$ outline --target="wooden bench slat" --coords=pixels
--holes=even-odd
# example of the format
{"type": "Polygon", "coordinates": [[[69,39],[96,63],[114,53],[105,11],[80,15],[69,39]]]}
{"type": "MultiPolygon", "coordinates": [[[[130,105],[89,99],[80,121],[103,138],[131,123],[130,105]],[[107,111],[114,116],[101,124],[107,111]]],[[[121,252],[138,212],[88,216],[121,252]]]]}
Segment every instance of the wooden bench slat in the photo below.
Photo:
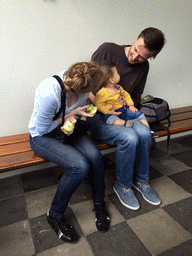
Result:
{"type": "Polygon", "coordinates": [[[29,139],[29,133],[23,133],[25,134],[12,135],[10,136],[0,137],[0,146],[9,144],[13,144],[14,143],[28,141],[29,139]]]}
{"type": "Polygon", "coordinates": [[[179,114],[180,113],[191,112],[192,110],[192,106],[186,106],[188,107],[176,108],[170,110],[172,115],[179,114]]]}
{"type": "Polygon", "coordinates": [[[38,156],[31,150],[32,151],[26,152],[0,157],[0,172],[6,172],[4,171],[14,170],[20,168],[27,167],[33,165],[35,165],[47,162],[46,160],[38,156]]]}
{"type": "Polygon", "coordinates": [[[4,145],[0,147],[0,156],[4,156],[8,155],[17,154],[23,152],[29,151],[31,150],[30,146],[29,141],[24,141],[26,142],[23,142],[11,144],[4,145]]]}
{"type": "MultiPolygon", "coordinates": [[[[170,134],[175,134],[183,132],[192,130],[192,120],[185,120],[183,121],[171,123],[171,125],[169,129],[170,130],[170,134]]],[[[160,137],[164,136],[168,134],[168,131],[164,130],[161,130],[157,131],[154,129],[155,131],[159,136],[160,137]]],[[[159,128],[159,129],[163,129],[163,123],[159,128]]],[[[152,131],[154,127],[152,125],[151,127],[152,131]]],[[[166,128],[166,125],[165,126],[166,128]]]]}
{"type": "MultiPolygon", "coordinates": [[[[192,122],[192,112],[187,112],[183,113],[180,113],[176,115],[172,115],[170,118],[170,121],[171,123],[184,120],[191,120],[191,124],[192,122]]],[[[164,120],[160,123],[163,123],[164,124],[169,122],[166,120],[164,120]]]]}

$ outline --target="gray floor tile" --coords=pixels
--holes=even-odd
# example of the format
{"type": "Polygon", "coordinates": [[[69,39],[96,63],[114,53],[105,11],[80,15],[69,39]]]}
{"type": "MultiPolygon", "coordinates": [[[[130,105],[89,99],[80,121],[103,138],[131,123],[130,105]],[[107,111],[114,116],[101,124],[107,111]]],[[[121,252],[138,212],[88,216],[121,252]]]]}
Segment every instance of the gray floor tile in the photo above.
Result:
{"type": "Polygon", "coordinates": [[[159,196],[161,200],[160,208],[161,207],[163,207],[167,205],[172,204],[187,198],[190,197],[190,194],[166,176],[164,176],[157,179],[151,180],[150,183],[151,187],[156,191],[159,196]]]}
{"type": "Polygon", "coordinates": [[[27,220],[15,223],[8,226],[2,227],[0,229],[0,255],[5,256],[30,256],[35,255],[35,250],[30,230],[30,226],[28,220],[27,220]]]}
{"type": "Polygon", "coordinates": [[[79,241],[77,243],[73,244],[66,243],[42,252],[37,254],[37,256],[94,256],[89,244],[84,237],[81,237],[79,241]]]}
{"type": "Polygon", "coordinates": [[[186,170],[188,170],[190,167],[184,163],[172,156],[170,156],[166,155],[168,156],[164,156],[160,158],[149,159],[151,160],[149,162],[150,166],[151,166],[164,175],[169,175],[180,172],[186,170]]]}
{"type": "Polygon", "coordinates": [[[131,219],[127,221],[127,222],[140,239],[151,253],[153,255],[157,255],[175,246],[191,239],[192,237],[188,231],[187,231],[179,224],[168,214],[162,209],[158,209],[131,219]]]}
{"type": "Polygon", "coordinates": [[[0,200],[16,196],[23,194],[23,189],[21,181],[19,174],[18,176],[14,176],[9,178],[0,179],[0,200]]]}
{"type": "Polygon", "coordinates": [[[188,192],[192,194],[192,169],[185,171],[175,174],[169,176],[169,178],[175,182],[176,184],[180,186],[188,192]]]}
{"type": "Polygon", "coordinates": [[[188,241],[183,243],[166,251],[166,252],[159,254],[157,255],[160,256],[191,256],[192,254],[192,240],[190,240],[188,241]]]}
{"type": "Polygon", "coordinates": [[[127,222],[122,222],[122,223],[115,225],[110,228],[108,232],[104,233],[96,232],[91,234],[87,236],[87,240],[88,240],[95,254],[95,255],[100,256],[126,256],[130,255],[149,256],[151,255],[148,250],[144,247],[143,243],[142,243],[131,229],[126,223],[127,222]]]}
{"type": "Polygon", "coordinates": [[[56,175],[55,174],[54,170],[53,170],[50,168],[42,170],[26,173],[21,175],[22,185],[23,183],[24,192],[29,192],[35,190],[44,188],[58,184],[58,179],[56,175]]]}
{"type": "Polygon", "coordinates": [[[186,165],[190,167],[192,167],[192,150],[188,151],[190,150],[183,152],[182,153],[174,154],[172,156],[186,165]]]}
{"type": "Polygon", "coordinates": [[[39,190],[26,193],[25,192],[25,197],[29,218],[34,218],[47,213],[48,209],[50,209],[51,204],[53,200],[57,186],[58,185],[54,186],[39,190]]]}
{"type": "Polygon", "coordinates": [[[24,220],[28,218],[28,215],[27,215],[25,203],[24,196],[18,196],[12,198],[0,201],[0,227],[7,225],[8,225],[24,220]]]}
{"type": "MultiPolygon", "coordinates": [[[[62,244],[65,243],[63,240],[59,239],[54,231],[48,223],[46,217],[46,215],[43,215],[38,217],[30,220],[31,224],[32,231],[35,248],[37,253],[47,250],[51,248],[62,244]]],[[[82,231],[71,209],[69,208],[68,207],[65,213],[65,218],[66,222],[70,223],[74,228],[79,235],[80,236],[82,236],[82,231]]]]}
{"type": "Polygon", "coordinates": [[[192,234],[192,197],[189,197],[189,198],[182,200],[174,204],[169,205],[164,207],[163,209],[170,215],[181,225],[188,231],[192,234]]]}

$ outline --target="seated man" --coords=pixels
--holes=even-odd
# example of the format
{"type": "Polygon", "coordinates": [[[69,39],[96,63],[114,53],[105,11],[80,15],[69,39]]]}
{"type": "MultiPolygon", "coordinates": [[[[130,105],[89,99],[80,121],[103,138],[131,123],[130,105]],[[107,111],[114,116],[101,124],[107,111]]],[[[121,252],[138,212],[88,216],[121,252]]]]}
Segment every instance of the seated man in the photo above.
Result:
{"type": "MultiPolygon", "coordinates": [[[[122,204],[129,209],[136,210],[140,207],[139,203],[133,192],[132,187],[133,186],[140,192],[146,201],[154,205],[159,205],[161,201],[155,191],[148,185],[149,177],[149,153],[151,145],[151,132],[149,127],[144,125],[138,120],[133,120],[133,126],[129,128],[121,125],[108,125],[103,121],[101,113],[97,113],[90,121],[92,122],[92,128],[91,133],[96,137],[108,144],[117,146],[116,153],[116,178],[114,186],[114,190],[122,204]]],[[[147,28],[140,33],[133,45],[122,45],[122,46],[112,43],[105,43],[100,46],[92,56],[92,60],[97,62],[108,61],[112,61],[116,63],[118,72],[120,75],[121,79],[119,83],[131,96],[137,108],[139,108],[140,101],[144,88],[149,68],[148,59],[156,57],[163,47],[165,42],[164,34],[159,30],[155,28],[147,28]]],[[[91,101],[94,103],[95,90],[90,96],[91,101]]]]}

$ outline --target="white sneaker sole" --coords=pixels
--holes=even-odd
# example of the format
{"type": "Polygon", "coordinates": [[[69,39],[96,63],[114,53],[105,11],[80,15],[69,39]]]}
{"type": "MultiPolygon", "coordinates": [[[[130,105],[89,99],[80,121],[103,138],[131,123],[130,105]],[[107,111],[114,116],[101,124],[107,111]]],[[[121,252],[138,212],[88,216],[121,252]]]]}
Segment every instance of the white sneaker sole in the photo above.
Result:
{"type": "Polygon", "coordinates": [[[140,208],[140,204],[138,207],[133,207],[124,203],[121,199],[119,195],[114,186],[113,185],[113,189],[120,201],[126,208],[133,210],[137,210],[140,208]]]}

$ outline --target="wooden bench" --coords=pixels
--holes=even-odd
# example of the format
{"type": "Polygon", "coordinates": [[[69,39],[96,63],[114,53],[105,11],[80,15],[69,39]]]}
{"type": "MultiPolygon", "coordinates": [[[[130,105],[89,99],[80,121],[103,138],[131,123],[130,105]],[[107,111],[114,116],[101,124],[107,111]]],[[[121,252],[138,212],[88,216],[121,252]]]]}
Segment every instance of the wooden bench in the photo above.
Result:
{"type": "MultiPolygon", "coordinates": [[[[47,161],[36,155],[31,149],[29,143],[29,133],[25,133],[23,134],[15,135],[3,137],[0,138],[0,172],[5,172],[13,170],[31,166],[41,164],[47,162],[47,161]]],[[[177,108],[171,110],[171,120],[170,133],[175,134],[183,132],[192,130],[192,106],[187,107],[177,108]]],[[[165,136],[169,133],[165,130],[161,129],[168,124],[164,120],[159,127],[155,127],[151,126],[151,129],[160,129],[155,132],[158,133],[159,137],[165,136]]],[[[100,151],[107,149],[114,148],[114,146],[110,146],[97,139],[93,138],[93,139],[100,151]]]]}

